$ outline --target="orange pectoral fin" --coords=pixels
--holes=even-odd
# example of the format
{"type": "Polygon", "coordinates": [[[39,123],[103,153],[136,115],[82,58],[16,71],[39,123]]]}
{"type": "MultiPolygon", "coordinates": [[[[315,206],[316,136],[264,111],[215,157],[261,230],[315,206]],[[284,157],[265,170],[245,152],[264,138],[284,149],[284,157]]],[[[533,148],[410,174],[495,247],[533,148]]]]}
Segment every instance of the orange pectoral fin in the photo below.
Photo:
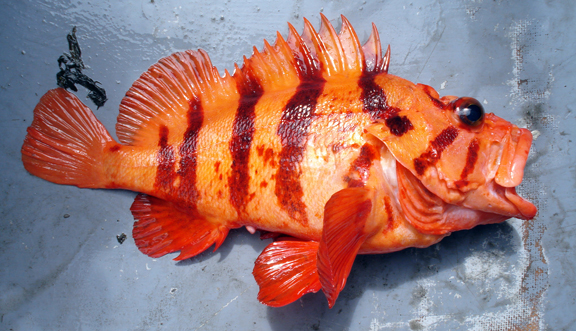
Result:
{"type": "Polygon", "coordinates": [[[180,261],[194,256],[209,248],[212,244],[216,244],[215,250],[220,246],[226,237],[229,230],[227,227],[214,224],[196,216],[184,212],[178,209],[173,203],[147,195],[139,194],[132,205],[131,210],[136,221],[133,230],[133,237],[139,250],[148,256],[156,258],[173,252],[180,251],[180,255],[173,260],[180,261]]]}
{"type": "Polygon", "coordinates": [[[258,300],[264,304],[274,307],[278,307],[286,305],[293,302],[306,293],[314,293],[320,290],[321,286],[316,267],[316,256],[318,249],[318,243],[311,241],[306,242],[304,241],[282,239],[268,245],[255,262],[255,266],[253,272],[255,279],[260,288],[258,296],[258,300]]]}
{"type": "Polygon", "coordinates": [[[362,187],[357,188],[346,188],[334,194],[327,203],[325,207],[323,231],[319,247],[317,267],[323,291],[328,299],[329,307],[332,308],[339,294],[344,287],[355,258],[362,244],[373,232],[373,224],[369,221],[372,213],[372,206],[373,190],[362,187]]]}

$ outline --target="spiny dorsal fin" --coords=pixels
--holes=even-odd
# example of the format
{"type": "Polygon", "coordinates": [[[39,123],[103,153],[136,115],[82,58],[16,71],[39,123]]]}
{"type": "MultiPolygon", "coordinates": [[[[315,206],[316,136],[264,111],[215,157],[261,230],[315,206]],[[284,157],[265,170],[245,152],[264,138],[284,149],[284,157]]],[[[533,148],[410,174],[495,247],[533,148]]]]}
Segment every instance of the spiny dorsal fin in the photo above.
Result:
{"type": "Polygon", "coordinates": [[[342,15],[341,17],[342,21],[342,26],[339,35],[340,40],[346,60],[345,70],[360,71],[363,69],[362,47],[358,39],[357,35],[351,25],[349,21],[342,15]]]}
{"type": "Polygon", "coordinates": [[[301,34],[289,23],[289,34],[286,40],[278,33],[274,47],[264,40],[264,49],[260,52],[254,47],[254,54],[249,58],[245,58],[241,68],[236,65],[233,77],[226,71],[223,77],[219,76],[217,69],[213,67],[207,54],[203,50],[179,52],[162,59],[141,76],[132,86],[121,103],[116,129],[119,140],[124,144],[135,145],[156,145],[158,141],[158,133],[161,127],[168,127],[170,134],[168,140],[177,139],[183,135],[188,126],[188,114],[192,108],[201,107],[205,113],[216,110],[220,112],[235,111],[239,94],[238,85],[244,89],[250,86],[258,87],[263,92],[294,88],[302,81],[329,81],[337,79],[358,77],[364,73],[378,73],[387,72],[389,61],[389,49],[383,59],[378,31],[374,25],[371,36],[365,45],[361,45],[349,21],[343,15],[341,32],[337,34],[327,18],[321,14],[321,26],[319,32],[315,31],[311,23],[304,18],[304,30],[301,34]]]}
{"type": "Polygon", "coordinates": [[[374,23],[372,25],[372,32],[366,44],[362,47],[364,55],[364,66],[366,67],[366,71],[370,72],[379,73],[383,72],[387,74],[390,58],[390,46],[388,46],[387,51],[384,58],[382,58],[382,53],[380,40],[378,31],[374,23]]]}
{"type": "Polygon", "coordinates": [[[254,54],[245,63],[243,70],[247,63],[257,75],[265,91],[294,87],[302,80],[311,80],[322,79],[328,81],[345,77],[356,77],[365,72],[372,73],[380,73],[387,72],[389,60],[389,51],[387,57],[383,58],[378,32],[374,24],[371,36],[364,46],[361,45],[357,36],[348,20],[342,15],[342,27],[338,35],[325,15],[321,14],[321,26],[319,32],[315,31],[310,21],[304,18],[304,30],[300,35],[292,25],[288,22],[289,34],[286,40],[278,33],[274,47],[265,40],[263,50],[259,51],[254,47],[254,54]]]}
{"type": "Polygon", "coordinates": [[[170,128],[170,132],[183,133],[188,126],[187,115],[191,107],[191,100],[201,100],[203,108],[210,108],[234,98],[237,93],[232,77],[227,74],[222,78],[215,67],[213,67],[207,54],[203,50],[195,51],[190,50],[183,52],[178,52],[162,59],[147,70],[132,86],[126,94],[121,103],[116,129],[118,138],[122,143],[130,145],[157,145],[159,128],[163,125],[170,128]]]}

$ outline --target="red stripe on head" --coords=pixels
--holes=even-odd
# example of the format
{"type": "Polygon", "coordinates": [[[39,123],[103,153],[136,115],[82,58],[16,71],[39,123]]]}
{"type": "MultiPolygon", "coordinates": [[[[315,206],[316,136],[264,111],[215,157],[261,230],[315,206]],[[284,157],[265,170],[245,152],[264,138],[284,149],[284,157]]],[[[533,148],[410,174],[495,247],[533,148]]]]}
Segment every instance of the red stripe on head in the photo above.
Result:
{"type": "Polygon", "coordinates": [[[418,158],[414,159],[414,167],[418,175],[423,175],[426,169],[431,166],[436,164],[441,157],[442,152],[450,145],[452,144],[458,135],[459,131],[453,126],[450,126],[445,129],[432,141],[430,145],[425,152],[421,154],[418,158]]]}
{"type": "Polygon", "coordinates": [[[466,163],[462,171],[460,178],[461,181],[465,181],[470,173],[474,172],[473,171],[478,158],[478,154],[480,147],[478,139],[474,138],[470,143],[468,147],[467,155],[466,159],[466,163]]]}

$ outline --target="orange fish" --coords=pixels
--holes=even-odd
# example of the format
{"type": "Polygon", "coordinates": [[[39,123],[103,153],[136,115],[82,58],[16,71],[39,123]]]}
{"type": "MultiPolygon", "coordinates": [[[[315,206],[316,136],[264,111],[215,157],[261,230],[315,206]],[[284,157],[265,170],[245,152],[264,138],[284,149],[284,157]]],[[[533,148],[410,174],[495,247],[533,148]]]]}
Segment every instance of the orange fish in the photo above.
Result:
{"type": "Polygon", "coordinates": [[[133,84],[121,103],[116,130],[120,143],[116,142],[88,108],[64,88],[51,90],[41,98],[22,148],[22,160],[27,171],[51,182],[89,188],[118,188],[139,192],[131,208],[135,220],[133,237],[138,248],[152,258],[179,251],[176,261],[191,258],[213,245],[218,249],[231,229],[244,226],[252,233],[257,229],[275,239],[256,260],[253,274],[260,288],[258,299],[269,306],[283,306],[310,292],[324,291],[331,308],[345,284],[356,254],[386,253],[410,247],[428,247],[455,231],[514,218],[533,219],[538,209],[516,193],[515,187],[520,185],[532,140],[531,133],[483,110],[481,103],[469,97],[440,96],[433,88],[388,74],[390,47],[383,57],[376,27],[363,46],[345,16],[339,34],[322,14],[322,26],[317,33],[307,19],[301,36],[291,24],[287,40],[279,34],[273,46],[265,41],[263,51],[255,50],[233,74],[219,75],[204,50],[179,52],[158,61],[133,84]]]}

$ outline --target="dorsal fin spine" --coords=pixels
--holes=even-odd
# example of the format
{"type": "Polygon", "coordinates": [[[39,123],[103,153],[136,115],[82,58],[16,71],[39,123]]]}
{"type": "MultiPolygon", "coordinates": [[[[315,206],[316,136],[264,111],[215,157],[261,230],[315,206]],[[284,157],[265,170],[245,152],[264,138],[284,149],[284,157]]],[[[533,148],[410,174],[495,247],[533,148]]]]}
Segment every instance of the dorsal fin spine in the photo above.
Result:
{"type": "Polygon", "coordinates": [[[292,52],[287,42],[282,36],[279,31],[278,33],[277,31],[277,38],[275,43],[275,47],[278,50],[277,54],[282,56],[284,60],[291,64],[290,65],[285,67],[286,69],[286,74],[290,69],[294,69],[294,72],[298,73],[297,72],[295,60],[292,52]]]}
{"type": "MultiPolygon", "coordinates": [[[[275,74],[283,76],[288,73],[284,69],[284,67],[281,62],[279,58],[276,50],[269,44],[267,40],[264,40],[264,53],[268,61],[265,60],[264,56],[260,56],[262,60],[262,62],[266,63],[268,71],[271,71],[273,70],[275,74]]],[[[268,73],[268,79],[272,78],[273,74],[272,72],[268,73]]]]}
{"type": "Polygon", "coordinates": [[[313,54],[301,35],[299,35],[295,29],[292,24],[288,24],[289,28],[288,46],[292,45],[295,46],[290,48],[295,59],[296,63],[296,68],[299,76],[301,80],[310,80],[319,74],[319,68],[318,67],[313,54]]]}
{"type": "Polygon", "coordinates": [[[257,76],[259,76],[261,81],[266,82],[270,82],[276,77],[280,76],[280,72],[278,70],[279,66],[275,63],[273,57],[272,59],[273,53],[268,53],[265,47],[263,52],[259,52],[255,46],[253,49],[253,54],[251,58],[251,63],[257,62],[263,68],[259,68],[259,66],[252,66],[252,70],[256,69],[257,76]]]}
{"type": "Polygon", "coordinates": [[[372,32],[367,42],[362,46],[363,52],[364,60],[366,71],[371,72],[378,72],[380,69],[382,60],[381,53],[381,46],[378,32],[376,27],[374,23],[372,25],[372,32]]]}
{"type": "Polygon", "coordinates": [[[382,72],[388,73],[388,71],[390,60],[390,45],[388,45],[387,50],[384,57],[382,69],[382,72]]]}
{"type": "Polygon", "coordinates": [[[319,32],[320,37],[323,42],[325,46],[326,53],[324,57],[329,59],[332,70],[336,73],[340,73],[344,72],[344,68],[346,68],[347,60],[343,50],[342,44],[340,39],[329,20],[327,19],[325,15],[321,14],[321,26],[319,32]]]}
{"type": "Polygon", "coordinates": [[[310,73],[312,75],[316,75],[315,68],[319,69],[322,68],[329,76],[332,66],[330,57],[328,52],[326,46],[323,41],[315,30],[311,23],[306,19],[304,19],[304,30],[302,34],[302,39],[310,51],[311,57],[311,61],[315,64],[314,68],[310,73]]]}
{"type": "Polygon", "coordinates": [[[352,59],[351,61],[347,61],[347,65],[346,69],[354,71],[362,71],[364,68],[364,63],[362,55],[362,46],[351,24],[345,16],[341,15],[342,25],[339,35],[340,40],[343,47],[343,50],[346,55],[347,59],[352,59]],[[351,47],[353,49],[348,49],[343,46],[351,47]],[[344,42],[343,39],[348,41],[350,42],[344,42]]]}

